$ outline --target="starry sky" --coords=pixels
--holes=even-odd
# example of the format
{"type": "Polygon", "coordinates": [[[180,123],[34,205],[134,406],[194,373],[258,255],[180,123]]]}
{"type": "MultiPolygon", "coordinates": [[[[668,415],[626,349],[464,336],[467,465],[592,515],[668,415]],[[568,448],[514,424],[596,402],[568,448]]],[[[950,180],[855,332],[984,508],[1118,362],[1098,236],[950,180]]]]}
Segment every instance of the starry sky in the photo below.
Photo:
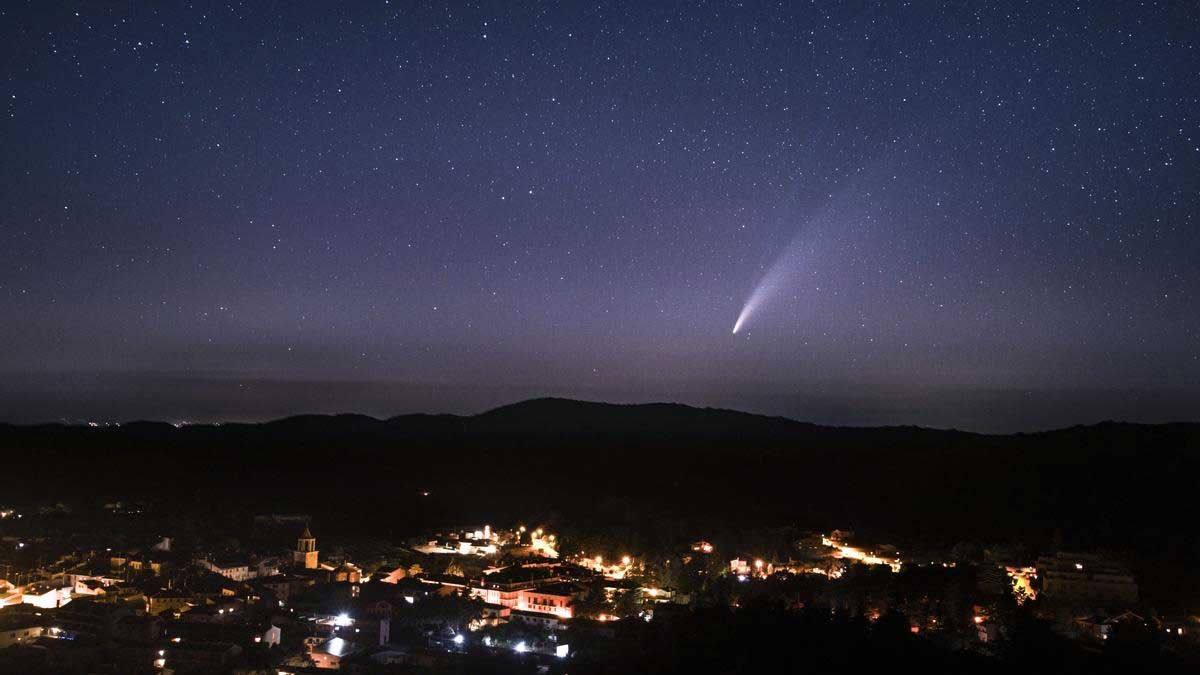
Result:
{"type": "Polygon", "coordinates": [[[808,2],[421,3],[375,2],[7,2],[0,13],[0,420],[261,419],[303,412],[470,412],[543,394],[622,402],[665,400],[736,408],[834,424],[916,424],[990,431],[1028,430],[1110,419],[1162,421],[1200,418],[1200,14],[1191,2],[836,3],[808,2]],[[735,335],[731,327],[752,297],[755,310],[735,335]]]}

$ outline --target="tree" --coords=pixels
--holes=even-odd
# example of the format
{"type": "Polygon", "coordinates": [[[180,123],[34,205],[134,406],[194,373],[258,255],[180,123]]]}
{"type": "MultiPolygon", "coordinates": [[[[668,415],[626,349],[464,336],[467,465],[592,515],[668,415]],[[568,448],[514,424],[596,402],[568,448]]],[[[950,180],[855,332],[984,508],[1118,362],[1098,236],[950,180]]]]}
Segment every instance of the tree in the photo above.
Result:
{"type": "Polygon", "coordinates": [[[640,614],[641,608],[641,602],[640,591],[636,589],[623,590],[617,598],[614,609],[614,613],[623,618],[636,617],[640,614]]]}
{"type": "Polygon", "coordinates": [[[592,587],[575,603],[574,610],[574,615],[583,618],[595,618],[601,614],[606,612],[610,609],[610,605],[607,601],[603,589],[598,587],[592,587]]]}

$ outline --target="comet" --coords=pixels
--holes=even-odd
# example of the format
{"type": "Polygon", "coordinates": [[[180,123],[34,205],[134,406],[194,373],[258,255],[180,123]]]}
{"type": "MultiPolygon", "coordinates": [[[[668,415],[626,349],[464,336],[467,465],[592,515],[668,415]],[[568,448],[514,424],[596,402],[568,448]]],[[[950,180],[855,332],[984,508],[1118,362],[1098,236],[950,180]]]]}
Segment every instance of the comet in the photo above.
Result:
{"type": "Polygon", "coordinates": [[[732,329],[732,334],[738,334],[766,303],[778,293],[794,275],[802,269],[810,248],[810,237],[805,235],[811,228],[802,228],[784,250],[773,262],[757,283],[749,295],[736,319],[732,329]]]}
{"type": "MultiPolygon", "coordinates": [[[[741,333],[751,321],[785,289],[794,286],[797,276],[807,270],[811,271],[815,259],[824,259],[838,250],[840,239],[852,234],[858,223],[869,222],[878,208],[872,207],[871,188],[894,174],[895,157],[905,149],[894,147],[863,165],[831,193],[823,203],[817,204],[806,215],[787,220],[801,223],[796,233],[763,274],[748,296],[733,324],[733,335],[741,333]]],[[[795,213],[790,206],[787,213],[795,213]]]]}
{"type": "Polygon", "coordinates": [[[839,186],[824,202],[799,220],[801,224],[790,242],[782,250],[760,278],[747,298],[733,325],[732,331],[735,335],[743,331],[765,306],[778,297],[781,291],[795,284],[795,277],[807,269],[810,271],[815,258],[837,251],[837,241],[847,233],[847,226],[866,221],[870,214],[869,206],[871,192],[868,188],[890,175],[894,157],[899,150],[894,148],[890,152],[862,166],[849,181],[839,186]]]}
{"type": "Polygon", "coordinates": [[[751,316],[760,305],[765,294],[765,286],[760,283],[754,290],[744,304],[732,328],[732,334],[736,334],[740,331],[751,316]]]}

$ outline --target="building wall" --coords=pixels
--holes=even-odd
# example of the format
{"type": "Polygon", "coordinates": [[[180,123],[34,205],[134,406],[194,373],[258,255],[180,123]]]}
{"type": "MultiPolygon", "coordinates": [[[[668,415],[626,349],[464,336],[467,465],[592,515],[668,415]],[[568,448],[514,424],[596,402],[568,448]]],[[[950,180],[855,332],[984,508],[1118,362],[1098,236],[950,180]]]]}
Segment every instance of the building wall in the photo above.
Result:
{"type": "Polygon", "coordinates": [[[318,551],[314,550],[310,551],[293,551],[293,560],[294,564],[302,566],[307,569],[318,569],[318,551]]]}
{"type": "Polygon", "coordinates": [[[1043,592],[1050,598],[1069,598],[1128,604],[1137,602],[1138,589],[1133,577],[1116,575],[1092,575],[1083,573],[1057,572],[1052,571],[1044,573],[1043,592]]]}
{"type": "Polygon", "coordinates": [[[571,618],[573,614],[573,598],[568,595],[549,594],[536,589],[520,590],[516,609],[527,611],[553,615],[563,618],[571,618]]]}
{"type": "Polygon", "coordinates": [[[0,630],[0,649],[6,648],[13,645],[23,642],[28,642],[42,636],[45,632],[45,628],[41,626],[25,626],[27,627],[13,628],[0,630]]]}
{"type": "Polygon", "coordinates": [[[62,606],[70,602],[71,592],[70,588],[58,588],[37,594],[22,594],[22,603],[28,604],[45,609],[50,609],[62,606]]]}
{"type": "Polygon", "coordinates": [[[235,581],[246,581],[256,577],[256,570],[252,572],[248,565],[241,565],[230,567],[221,567],[210,561],[201,559],[198,562],[201,566],[215,573],[235,581]]]}
{"type": "Polygon", "coordinates": [[[1037,572],[1042,580],[1042,592],[1050,600],[1084,601],[1112,605],[1130,605],[1136,603],[1138,592],[1136,580],[1121,564],[1098,555],[1061,551],[1051,556],[1042,556],[1037,563],[1037,572]]]}
{"type": "Polygon", "coordinates": [[[167,611],[178,611],[188,606],[189,602],[187,598],[179,598],[175,597],[163,598],[154,598],[152,597],[148,599],[148,606],[147,610],[149,614],[157,615],[167,611]]]}
{"type": "Polygon", "coordinates": [[[501,605],[510,609],[518,607],[520,591],[512,590],[503,590],[491,588],[485,588],[471,587],[470,592],[471,596],[480,598],[488,603],[501,605]]]}

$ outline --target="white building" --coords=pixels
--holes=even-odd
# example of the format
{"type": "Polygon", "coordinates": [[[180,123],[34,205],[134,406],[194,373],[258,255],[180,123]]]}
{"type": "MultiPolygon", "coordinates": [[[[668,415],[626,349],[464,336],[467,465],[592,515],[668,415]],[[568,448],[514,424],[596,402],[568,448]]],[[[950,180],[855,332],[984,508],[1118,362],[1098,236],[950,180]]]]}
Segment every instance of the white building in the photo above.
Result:
{"type": "Polygon", "coordinates": [[[234,581],[245,581],[256,578],[258,574],[257,568],[251,566],[247,559],[236,557],[213,560],[203,559],[197,560],[197,564],[206,569],[234,581]]]}
{"type": "Polygon", "coordinates": [[[22,593],[22,603],[45,609],[50,609],[62,606],[70,602],[71,598],[71,587],[54,587],[42,584],[34,584],[26,588],[22,593]]]}

